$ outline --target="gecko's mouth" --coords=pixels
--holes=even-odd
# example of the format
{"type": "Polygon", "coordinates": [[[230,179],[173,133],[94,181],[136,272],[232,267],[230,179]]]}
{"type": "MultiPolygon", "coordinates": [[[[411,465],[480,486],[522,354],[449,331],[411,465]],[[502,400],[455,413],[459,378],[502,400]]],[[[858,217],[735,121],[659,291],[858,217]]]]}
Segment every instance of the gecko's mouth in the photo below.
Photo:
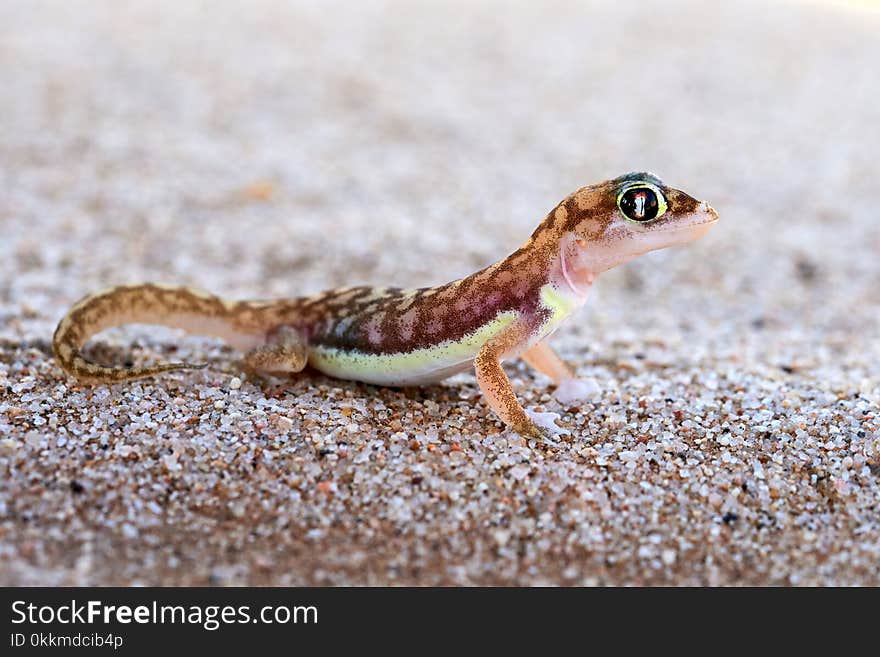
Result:
{"type": "Polygon", "coordinates": [[[695,212],[686,215],[682,223],[665,228],[655,229],[655,232],[668,232],[710,225],[716,223],[719,217],[717,211],[704,201],[703,201],[695,212]]]}
{"type": "Polygon", "coordinates": [[[653,228],[640,233],[638,238],[635,242],[633,251],[629,252],[629,257],[636,257],[652,251],[685,244],[703,237],[718,220],[718,213],[703,201],[698,211],[680,218],[674,224],[664,227],[653,228]]]}
{"type": "Polygon", "coordinates": [[[685,242],[697,239],[706,234],[711,226],[717,222],[719,217],[717,212],[703,200],[700,205],[699,210],[690,215],[682,222],[663,228],[656,228],[649,232],[655,235],[663,235],[663,240],[668,240],[670,245],[680,241],[685,242]]]}

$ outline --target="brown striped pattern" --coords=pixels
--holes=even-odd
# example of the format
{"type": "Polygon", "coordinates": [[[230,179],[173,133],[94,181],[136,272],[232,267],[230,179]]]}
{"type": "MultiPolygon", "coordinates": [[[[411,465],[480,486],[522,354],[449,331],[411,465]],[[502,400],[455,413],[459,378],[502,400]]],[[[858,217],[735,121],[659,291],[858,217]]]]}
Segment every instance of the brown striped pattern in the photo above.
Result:
{"type": "Polygon", "coordinates": [[[203,367],[190,363],[171,363],[145,367],[128,368],[106,367],[86,360],[80,352],[81,347],[93,335],[107,328],[133,322],[161,324],[174,327],[179,325],[170,318],[188,318],[194,323],[204,323],[209,326],[228,327],[228,333],[247,334],[264,330],[265,316],[263,305],[244,302],[229,302],[215,296],[187,288],[171,288],[154,284],[142,284],[116,287],[89,296],[76,303],[60,322],[53,337],[53,351],[60,365],[66,372],[83,381],[124,381],[147,377],[170,371],[203,367]]]}

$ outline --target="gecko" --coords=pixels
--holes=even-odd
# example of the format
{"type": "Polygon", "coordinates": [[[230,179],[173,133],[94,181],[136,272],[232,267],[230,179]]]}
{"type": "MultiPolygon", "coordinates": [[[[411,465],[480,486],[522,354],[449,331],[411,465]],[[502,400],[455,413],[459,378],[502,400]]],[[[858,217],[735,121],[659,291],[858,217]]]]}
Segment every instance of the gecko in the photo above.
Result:
{"type": "Polygon", "coordinates": [[[328,376],[384,386],[412,386],[437,382],[454,374],[473,369],[486,403],[512,432],[541,440],[548,438],[548,429],[539,425],[521,406],[501,362],[518,357],[560,387],[577,380],[574,370],[553,351],[546,339],[584,303],[597,275],[644,253],[692,241],[704,235],[719,217],[711,206],[665,184],[652,173],[636,172],[578,189],[553,208],[523,245],[507,257],[475,273],[443,285],[413,289],[361,286],[332,289],[315,295],[264,301],[233,301],[190,288],[150,283],[118,286],[88,296],[76,303],[60,321],[53,336],[53,352],[62,369],[81,382],[106,384],[122,382],[205,366],[184,361],[133,367],[104,366],[88,360],[80,350],[91,337],[104,329],[129,323],[157,324],[220,338],[243,353],[244,370],[282,378],[302,371],[307,365],[328,376]]]}

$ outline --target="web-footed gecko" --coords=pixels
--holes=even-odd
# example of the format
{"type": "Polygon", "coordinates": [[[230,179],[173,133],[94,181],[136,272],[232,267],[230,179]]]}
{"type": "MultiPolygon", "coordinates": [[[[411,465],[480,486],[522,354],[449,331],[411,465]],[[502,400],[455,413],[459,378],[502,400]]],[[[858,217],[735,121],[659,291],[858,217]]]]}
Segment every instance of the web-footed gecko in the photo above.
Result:
{"type": "Polygon", "coordinates": [[[522,408],[500,363],[518,356],[559,385],[574,380],[574,371],[548,347],[546,340],[584,302],[595,277],[600,273],[644,253],[698,239],[717,220],[718,214],[707,204],[665,184],[651,173],[631,173],[579,189],[560,202],[546,217],[523,246],[504,259],[472,275],[441,286],[416,289],[357,287],[333,289],[314,296],[272,301],[230,301],[192,289],[148,284],[120,286],[88,296],[73,306],[59,324],[53,338],[53,351],[63,370],[82,381],[105,383],[127,381],[202,365],[183,362],[140,367],[106,367],[86,360],[79,350],[90,337],[106,328],[132,322],[158,324],[221,338],[244,353],[245,368],[277,375],[299,372],[308,365],[330,376],[388,386],[418,385],[435,382],[472,367],[487,402],[510,429],[522,435],[541,438],[547,435],[522,408]]]}

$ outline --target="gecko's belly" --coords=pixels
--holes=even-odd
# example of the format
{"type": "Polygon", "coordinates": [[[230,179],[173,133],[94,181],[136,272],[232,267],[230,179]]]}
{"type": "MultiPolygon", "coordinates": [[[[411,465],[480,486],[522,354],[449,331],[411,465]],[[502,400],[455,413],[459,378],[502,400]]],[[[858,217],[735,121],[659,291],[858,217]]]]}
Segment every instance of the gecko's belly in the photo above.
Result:
{"type": "Polygon", "coordinates": [[[337,378],[360,381],[377,385],[394,386],[420,385],[437,382],[455,374],[469,369],[483,345],[512,322],[517,315],[510,312],[500,314],[493,320],[477,330],[457,340],[444,341],[433,346],[395,353],[371,353],[354,349],[343,349],[315,344],[309,346],[308,364],[326,374],[337,378]]]}
{"type": "Polygon", "coordinates": [[[473,358],[448,365],[444,360],[418,362],[411,360],[408,354],[368,354],[356,352],[345,352],[333,349],[316,348],[310,351],[309,364],[320,372],[336,378],[358,381],[383,386],[413,386],[434,383],[473,367],[473,358]]]}

